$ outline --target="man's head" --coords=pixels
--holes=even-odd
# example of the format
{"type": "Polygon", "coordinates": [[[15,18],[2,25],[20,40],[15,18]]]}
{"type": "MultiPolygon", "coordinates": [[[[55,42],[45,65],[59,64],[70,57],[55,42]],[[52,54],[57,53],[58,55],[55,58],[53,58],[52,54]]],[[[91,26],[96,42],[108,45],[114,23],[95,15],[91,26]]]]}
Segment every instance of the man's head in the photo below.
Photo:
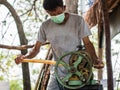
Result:
{"type": "Polygon", "coordinates": [[[43,4],[43,8],[47,11],[53,11],[58,7],[63,7],[63,0],[44,0],[43,4]]]}
{"type": "Polygon", "coordinates": [[[59,24],[64,22],[65,18],[65,13],[64,15],[65,7],[63,4],[63,0],[44,0],[43,5],[43,7],[46,11],[51,17],[51,20],[56,23],[60,23],[59,24]]]}

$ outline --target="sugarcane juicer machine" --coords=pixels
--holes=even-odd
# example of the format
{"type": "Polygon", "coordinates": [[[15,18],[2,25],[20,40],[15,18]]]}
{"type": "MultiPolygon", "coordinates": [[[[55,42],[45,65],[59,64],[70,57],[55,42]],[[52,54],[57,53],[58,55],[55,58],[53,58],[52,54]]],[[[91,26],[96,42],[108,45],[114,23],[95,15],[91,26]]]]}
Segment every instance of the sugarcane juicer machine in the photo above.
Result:
{"type": "Polygon", "coordinates": [[[93,76],[92,67],[91,58],[87,52],[83,51],[77,51],[73,52],[70,52],[65,54],[59,58],[55,65],[55,74],[57,79],[60,84],[66,88],[71,89],[78,89],[84,87],[86,85],[94,85],[98,83],[96,80],[93,80],[93,76]],[[67,72],[67,75],[64,77],[60,77],[58,71],[58,67],[62,67],[61,66],[65,68],[67,72]],[[63,61],[63,60],[66,56],[70,56],[69,60],[69,64],[63,61]]]}
{"type": "MultiPolygon", "coordinates": [[[[80,49],[82,50],[79,50],[72,52],[67,53],[63,55],[59,58],[57,62],[49,60],[40,60],[38,59],[37,61],[36,59],[34,60],[25,59],[21,61],[23,62],[35,62],[40,63],[51,64],[55,65],[55,75],[58,81],[62,86],[71,90],[72,89],[77,90],[75,89],[79,90],[77,89],[82,88],[87,85],[88,85],[92,86],[98,84],[98,81],[93,79],[94,75],[93,77],[92,67],[92,63],[91,63],[92,61],[90,55],[84,50],[80,49]],[[63,77],[60,76],[58,72],[58,68],[60,67],[64,67],[62,68],[66,69],[67,74],[63,77]],[[69,62],[67,63],[64,61],[63,61],[65,57],[68,57],[69,55],[69,62]]],[[[93,89],[95,90],[103,90],[101,89],[93,89]]],[[[88,89],[84,89],[84,90],[88,90],[88,89]]],[[[89,90],[93,90],[91,89],[89,89],[89,90]]]]}

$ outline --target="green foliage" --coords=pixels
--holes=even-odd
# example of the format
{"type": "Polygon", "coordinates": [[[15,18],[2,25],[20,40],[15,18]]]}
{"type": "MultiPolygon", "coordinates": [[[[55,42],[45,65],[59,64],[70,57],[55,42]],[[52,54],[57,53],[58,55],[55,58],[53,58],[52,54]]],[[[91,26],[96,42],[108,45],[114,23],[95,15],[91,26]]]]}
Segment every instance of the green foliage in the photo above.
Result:
{"type": "Polygon", "coordinates": [[[119,38],[118,40],[117,38],[115,41],[116,44],[119,44],[120,42],[119,38]]]}
{"type": "Polygon", "coordinates": [[[40,73],[39,72],[39,71],[34,69],[32,72],[33,75],[36,74],[40,73]]]}
{"type": "Polygon", "coordinates": [[[1,81],[5,80],[9,80],[9,76],[11,76],[10,73],[11,68],[12,69],[14,65],[13,61],[14,59],[14,55],[11,53],[8,54],[8,50],[6,53],[4,50],[0,52],[0,79],[1,81]]]}
{"type": "Polygon", "coordinates": [[[3,81],[4,79],[4,77],[2,76],[0,76],[0,81],[3,81]]]}
{"type": "Polygon", "coordinates": [[[6,20],[2,21],[3,25],[7,26],[6,25],[6,20]]]}
{"type": "Polygon", "coordinates": [[[120,88],[116,89],[114,90],[120,90],[120,88]]]}
{"type": "Polygon", "coordinates": [[[23,83],[17,80],[13,80],[11,81],[10,82],[10,90],[22,90],[22,87],[20,85],[23,83]]]}

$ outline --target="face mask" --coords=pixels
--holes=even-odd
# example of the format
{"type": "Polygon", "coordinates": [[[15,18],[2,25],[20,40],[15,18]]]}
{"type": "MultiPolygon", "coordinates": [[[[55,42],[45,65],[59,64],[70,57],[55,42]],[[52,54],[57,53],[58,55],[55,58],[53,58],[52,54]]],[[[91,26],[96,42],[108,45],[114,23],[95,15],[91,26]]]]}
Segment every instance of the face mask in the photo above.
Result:
{"type": "Polygon", "coordinates": [[[65,14],[63,13],[61,14],[60,14],[56,16],[51,16],[51,20],[56,23],[62,23],[63,22],[65,18],[65,14]]]}

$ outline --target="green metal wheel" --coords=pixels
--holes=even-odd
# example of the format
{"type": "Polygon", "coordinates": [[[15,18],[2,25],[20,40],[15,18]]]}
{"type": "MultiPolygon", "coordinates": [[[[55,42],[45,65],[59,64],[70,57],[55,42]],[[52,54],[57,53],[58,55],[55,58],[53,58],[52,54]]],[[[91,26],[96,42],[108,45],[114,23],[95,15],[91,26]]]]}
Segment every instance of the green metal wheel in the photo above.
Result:
{"type": "Polygon", "coordinates": [[[70,52],[65,54],[59,58],[55,66],[55,74],[58,81],[61,85],[69,89],[78,89],[86,85],[90,80],[92,76],[92,68],[91,59],[89,55],[90,54],[88,54],[84,51],[80,51],[78,52],[70,52]],[[64,68],[67,72],[67,73],[64,77],[60,77],[58,71],[58,67],[64,67],[64,68]],[[66,57],[69,56],[69,63],[67,63],[64,61],[62,60],[66,57]]]}

